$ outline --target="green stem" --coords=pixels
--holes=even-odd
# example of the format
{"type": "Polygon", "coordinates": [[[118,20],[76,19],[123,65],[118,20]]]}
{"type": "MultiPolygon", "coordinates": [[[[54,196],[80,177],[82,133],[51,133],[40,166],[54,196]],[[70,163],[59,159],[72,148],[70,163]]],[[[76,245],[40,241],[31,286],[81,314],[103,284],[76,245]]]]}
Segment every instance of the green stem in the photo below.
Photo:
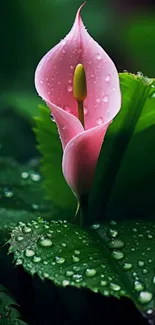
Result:
{"type": "Polygon", "coordinates": [[[88,225],[89,224],[88,221],[88,196],[86,195],[82,195],[84,196],[81,196],[78,202],[77,208],[74,219],[74,224],[78,225],[82,227],[84,227],[88,225]]]}

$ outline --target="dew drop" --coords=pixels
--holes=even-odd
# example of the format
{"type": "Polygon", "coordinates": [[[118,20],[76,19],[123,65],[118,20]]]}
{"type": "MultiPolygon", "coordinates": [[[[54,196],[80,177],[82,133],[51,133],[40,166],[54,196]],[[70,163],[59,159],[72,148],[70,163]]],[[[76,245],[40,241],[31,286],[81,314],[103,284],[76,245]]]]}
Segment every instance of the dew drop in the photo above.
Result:
{"type": "Polygon", "coordinates": [[[101,117],[96,120],[97,125],[99,125],[103,124],[103,118],[101,117]]]}
{"type": "Polygon", "coordinates": [[[34,256],[33,258],[33,262],[36,263],[37,263],[41,261],[41,257],[37,256],[34,256]]]}
{"type": "Polygon", "coordinates": [[[73,262],[77,263],[78,261],[79,263],[80,259],[79,257],[73,255],[72,258],[73,262]]]}
{"type": "Polygon", "coordinates": [[[141,267],[143,267],[145,265],[144,261],[139,260],[138,262],[138,266],[141,267]]]}
{"type": "Polygon", "coordinates": [[[16,265],[22,265],[23,264],[23,260],[19,258],[18,258],[16,262],[16,265]]]}
{"type": "Polygon", "coordinates": [[[66,243],[61,243],[61,245],[62,247],[66,247],[67,246],[66,243]]]}
{"type": "Polygon", "coordinates": [[[32,176],[31,177],[32,181],[36,182],[40,181],[41,178],[39,174],[35,173],[34,173],[30,175],[32,176]]]}
{"type": "Polygon", "coordinates": [[[152,280],[153,282],[154,285],[155,283],[155,275],[152,280]]]}
{"type": "Polygon", "coordinates": [[[107,281],[101,280],[100,285],[102,286],[106,286],[107,285],[107,281]]]}
{"type": "Polygon", "coordinates": [[[43,239],[39,239],[38,244],[43,247],[48,247],[52,246],[52,242],[49,238],[45,238],[43,239]]]}
{"type": "Polygon", "coordinates": [[[139,281],[135,281],[134,284],[134,288],[136,291],[140,291],[144,290],[144,285],[139,281]]]}
{"type": "Polygon", "coordinates": [[[74,250],[74,253],[77,255],[81,254],[80,253],[80,251],[78,250],[74,250]]]}
{"type": "Polygon", "coordinates": [[[143,269],[142,272],[144,275],[148,273],[148,270],[147,269],[143,269]]]}
{"type": "Polygon", "coordinates": [[[107,103],[108,101],[109,100],[107,95],[106,95],[104,96],[103,97],[103,102],[107,103]]]}
{"type": "Polygon", "coordinates": [[[70,270],[66,271],[66,275],[67,277],[71,277],[74,273],[73,271],[68,271],[70,270]]]}
{"type": "Polygon", "coordinates": [[[126,263],[128,262],[124,263],[123,268],[123,270],[127,271],[131,270],[133,266],[132,265],[131,263],[126,263]]]}
{"type": "Polygon", "coordinates": [[[105,81],[108,82],[109,82],[111,78],[109,74],[105,77],[105,81]]]}
{"type": "Polygon", "coordinates": [[[99,228],[100,228],[100,224],[96,223],[97,224],[93,224],[91,227],[91,229],[95,230],[99,228]]]}
{"type": "Polygon", "coordinates": [[[72,277],[72,279],[76,281],[77,282],[81,282],[83,279],[81,274],[74,274],[72,277]]]}
{"type": "Polygon", "coordinates": [[[96,100],[97,103],[100,103],[101,101],[100,97],[99,99],[98,97],[96,100]]]}
{"type": "Polygon", "coordinates": [[[116,238],[114,237],[118,236],[118,231],[114,229],[109,228],[107,231],[107,236],[109,237],[116,238]]]}
{"type": "Polygon", "coordinates": [[[121,288],[118,284],[112,283],[110,283],[110,288],[114,291],[119,291],[121,288]]]}
{"type": "Polygon", "coordinates": [[[7,198],[12,198],[14,194],[12,191],[5,189],[4,192],[4,196],[7,198]]]}
{"type": "Polygon", "coordinates": [[[97,60],[101,60],[102,58],[100,54],[97,54],[96,57],[97,60]]]}
{"type": "Polygon", "coordinates": [[[108,243],[108,247],[111,249],[115,249],[119,248],[119,249],[123,247],[124,247],[124,242],[118,239],[112,239],[114,240],[110,240],[108,243]]]}
{"type": "Polygon", "coordinates": [[[73,70],[74,68],[71,64],[70,68],[73,70]]]}
{"type": "Polygon", "coordinates": [[[149,234],[146,236],[150,239],[154,238],[153,237],[153,235],[149,234]]]}
{"type": "Polygon", "coordinates": [[[70,113],[71,112],[71,108],[68,106],[66,105],[63,107],[66,112],[70,113]]]}
{"type": "Polygon", "coordinates": [[[153,296],[154,295],[150,292],[146,291],[141,291],[139,295],[139,299],[138,297],[139,302],[143,304],[147,304],[152,300],[153,296]]]}
{"type": "Polygon", "coordinates": [[[104,296],[109,296],[109,291],[108,290],[104,290],[103,292],[104,296]]]}
{"type": "Polygon", "coordinates": [[[114,250],[111,255],[112,255],[112,257],[116,260],[120,260],[124,258],[124,253],[118,250],[114,250]]]}
{"type": "Polygon", "coordinates": [[[62,257],[56,257],[56,263],[59,264],[63,264],[65,261],[66,260],[62,257]]]}
{"type": "Polygon", "coordinates": [[[62,39],[61,42],[62,45],[65,45],[66,43],[66,39],[62,39]]]}
{"type": "Polygon", "coordinates": [[[69,285],[70,283],[71,282],[67,280],[63,280],[62,282],[62,286],[65,287],[69,285]]]}
{"type": "Polygon", "coordinates": [[[23,172],[21,175],[21,176],[23,179],[27,179],[29,175],[27,172],[23,172]]]}
{"type": "Polygon", "coordinates": [[[18,236],[17,236],[16,240],[19,242],[23,240],[24,238],[24,237],[20,235],[18,236]]]}
{"type": "Polygon", "coordinates": [[[49,276],[49,274],[45,272],[44,271],[43,276],[44,278],[48,278],[49,276]]]}
{"type": "Polygon", "coordinates": [[[88,112],[88,110],[85,106],[84,108],[84,114],[86,115],[88,112]]]}
{"type": "Polygon", "coordinates": [[[31,249],[26,249],[25,254],[26,257],[31,257],[35,255],[35,252],[31,249]]]}
{"type": "Polygon", "coordinates": [[[71,85],[68,85],[67,88],[68,92],[72,92],[73,89],[71,85]]]}
{"type": "Polygon", "coordinates": [[[94,269],[87,268],[85,272],[85,275],[88,277],[94,277],[96,274],[96,270],[94,269]]]}
{"type": "Polygon", "coordinates": [[[30,233],[32,229],[29,227],[25,227],[22,229],[23,233],[30,233]]]}

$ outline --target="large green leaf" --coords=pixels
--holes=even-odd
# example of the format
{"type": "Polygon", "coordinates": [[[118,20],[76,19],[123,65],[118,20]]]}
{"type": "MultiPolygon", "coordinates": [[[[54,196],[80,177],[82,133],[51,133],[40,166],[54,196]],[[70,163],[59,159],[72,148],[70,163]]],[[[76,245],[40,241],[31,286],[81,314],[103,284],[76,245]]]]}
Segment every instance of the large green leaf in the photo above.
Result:
{"type": "Polygon", "coordinates": [[[18,310],[18,306],[13,297],[12,298],[8,291],[8,290],[1,285],[0,286],[0,325],[26,325],[26,323],[21,320],[20,319],[20,313],[18,310]]]}
{"type": "Polygon", "coordinates": [[[42,171],[45,177],[45,189],[47,189],[48,196],[52,201],[54,203],[63,209],[68,209],[68,217],[73,218],[75,213],[76,205],[76,200],[71,190],[67,184],[62,173],[62,149],[60,140],[58,136],[57,128],[55,123],[51,121],[50,116],[50,110],[46,107],[40,107],[40,117],[36,117],[36,127],[35,131],[39,145],[38,147],[43,156],[42,163],[42,171]]]}
{"type": "Polygon", "coordinates": [[[155,207],[154,203],[155,193],[154,189],[155,179],[155,152],[154,148],[155,138],[155,99],[148,97],[154,86],[152,79],[145,78],[139,75],[137,76],[123,72],[120,77],[122,96],[122,106],[121,110],[109,128],[102,147],[97,167],[93,186],[89,199],[89,222],[93,223],[96,217],[99,219],[112,218],[133,218],[154,217],[155,213],[155,207]]]}
{"type": "Polygon", "coordinates": [[[150,222],[126,221],[117,223],[113,221],[109,224],[101,226],[95,223],[89,230],[85,230],[64,221],[56,221],[46,222],[42,220],[38,220],[27,224],[18,225],[13,231],[10,241],[10,252],[14,253],[16,264],[22,264],[26,271],[33,275],[37,273],[41,279],[47,278],[56,284],[64,287],[69,286],[82,287],[86,287],[105,296],[114,296],[118,298],[122,296],[126,296],[132,299],[140,310],[145,312],[151,316],[155,307],[155,276],[154,272],[155,264],[155,257],[154,253],[155,241],[155,225],[150,222]]]}

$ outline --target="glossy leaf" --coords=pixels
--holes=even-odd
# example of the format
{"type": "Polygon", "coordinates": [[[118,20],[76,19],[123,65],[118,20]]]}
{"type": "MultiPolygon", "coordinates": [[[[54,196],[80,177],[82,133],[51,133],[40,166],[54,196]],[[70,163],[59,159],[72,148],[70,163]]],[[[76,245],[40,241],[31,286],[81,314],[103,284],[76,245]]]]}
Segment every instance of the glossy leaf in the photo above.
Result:
{"type": "Polygon", "coordinates": [[[154,166],[155,162],[155,153],[154,149],[155,137],[155,103],[154,98],[149,97],[150,92],[153,88],[153,79],[144,78],[141,74],[137,76],[123,72],[120,77],[122,96],[122,107],[120,112],[116,117],[107,132],[101,151],[92,188],[89,199],[89,223],[93,223],[96,219],[123,218],[137,218],[154,217],[155,213],[154,196],[155,170],[154,166]]]}
{"type": "Polygon", "coordinates": [[[117,224],[113,221],[106,225],[95,224],[88,230],[84,230],[76,226],[70,224],[64,221],[57,221],[47,222],[39,220],[26,224],[20,225],[13,230],[10,242],[11,246],[9,251],[14,253],[16,264],[22,264],[26,271],[32,275],[37,273],[41,279],[47,278],[56,284],[64,287],[68,286],[85,287],[90,289],[95,292],[99,292],[105,296],[114,296],[118,298],[122,296],[130,297],[135,303],[140,310],[152,317],[155,304],[154,296],[155,292],[155,278],[154,274],[155,260],[154,252],[155,238],[155,224],[147,222],[125,221],[117,224]]]}

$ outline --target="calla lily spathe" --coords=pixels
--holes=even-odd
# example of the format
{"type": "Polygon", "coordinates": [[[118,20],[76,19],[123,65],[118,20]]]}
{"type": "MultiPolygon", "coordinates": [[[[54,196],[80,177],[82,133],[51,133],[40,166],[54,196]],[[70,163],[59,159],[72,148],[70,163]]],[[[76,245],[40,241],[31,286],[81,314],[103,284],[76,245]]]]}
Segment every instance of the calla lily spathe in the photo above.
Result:
{"type": "Polygon", "coordinates": [[[118,73],[113,62],[97,42],[89,35],[84,26],[80,14],[81,6],[78,10],[74,24],[69,34],[45,55],[40,62],[36,70],[35,79],[36,88],[39,94],[47,104],[51,110],[58,128],[63,149],[63,156],[62,167],[64,176],[69,185],[78,196],[88,193],[91,186],[98,157],[105,134],[109,125],[120,109],[121,103],[121,97],[118,73]],[[84,101],[84,128],[78,118],[78,112],[77,103],[73,95],[73,80],[75,68],[80,63],[83,65],[86,73],[87,91],[87,97],[84,101]]]}

